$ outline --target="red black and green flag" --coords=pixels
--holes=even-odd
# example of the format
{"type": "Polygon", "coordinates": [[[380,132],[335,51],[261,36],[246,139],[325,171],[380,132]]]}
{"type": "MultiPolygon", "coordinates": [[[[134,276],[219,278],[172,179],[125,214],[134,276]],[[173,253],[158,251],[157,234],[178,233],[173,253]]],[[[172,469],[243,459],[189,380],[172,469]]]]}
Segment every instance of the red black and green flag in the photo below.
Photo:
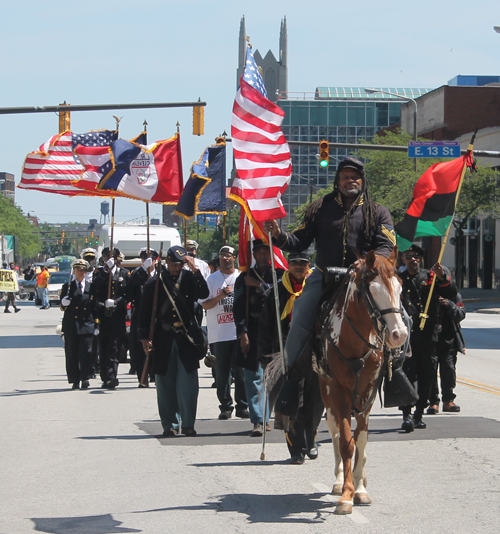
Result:
{"type": "Polygon", "coordinates": [[[400,250],[407,250],[417,237],[430,236],[444,236],[453,218],[459,185],[466,168],[472,164],[472,154],[469,153],[457,159],[432,165],[419,179],[414,187],[413,198],[403,220],[394,227],[397,234],[397,243],[400,250]]]}

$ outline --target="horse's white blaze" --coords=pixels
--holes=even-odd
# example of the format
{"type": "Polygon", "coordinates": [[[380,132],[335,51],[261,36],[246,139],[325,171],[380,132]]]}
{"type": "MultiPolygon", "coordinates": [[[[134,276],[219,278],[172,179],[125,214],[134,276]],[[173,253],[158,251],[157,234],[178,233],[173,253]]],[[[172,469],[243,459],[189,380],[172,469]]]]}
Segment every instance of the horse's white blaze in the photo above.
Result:
{"type": "MultiPolygon", "coordinates": [[[[399,309],[401,306],[400,300],[401,284],[398,278],[394,276],[389,280],[392,287],[392,297],[387,287],[381,281],[380,276],[376,276],[370,284],[370,291],[379,310],[391,308],[399,309]]],[[[407,330],[403,322],[401,314],[392,312],[383,315],[387,325],[387,334],[386,343],[389,348],[395,348],[404,344],[408,335],[407,330]]]]}

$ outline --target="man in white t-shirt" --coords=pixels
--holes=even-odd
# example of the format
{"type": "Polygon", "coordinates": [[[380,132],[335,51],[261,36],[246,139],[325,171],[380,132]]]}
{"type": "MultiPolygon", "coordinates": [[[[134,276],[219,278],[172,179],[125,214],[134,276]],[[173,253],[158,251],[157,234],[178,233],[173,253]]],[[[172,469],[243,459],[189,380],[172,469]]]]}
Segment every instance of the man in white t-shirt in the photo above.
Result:
{"type": "Polygon", "coordinates": [[[231,395],[231,375],[235,382],[236,417],[248,418],[249,414],[246,398],[243,369],[234,365],[237,343],[236,329],[233,316],[234,284],[240,273],[235,268],[234,264],[236,258],[234,248],[225,245],[219,251],[220,269],[209,276],[207,282],[210,293],[207,299],[200,301],[203,307],[207,312],[207,320],[208,338],[212,352],[216,359],[216,380],[217,394],[220,404],[220,410],[219,419],[226,420],[230,418],[233,410],[233,401],[231,395]]]}

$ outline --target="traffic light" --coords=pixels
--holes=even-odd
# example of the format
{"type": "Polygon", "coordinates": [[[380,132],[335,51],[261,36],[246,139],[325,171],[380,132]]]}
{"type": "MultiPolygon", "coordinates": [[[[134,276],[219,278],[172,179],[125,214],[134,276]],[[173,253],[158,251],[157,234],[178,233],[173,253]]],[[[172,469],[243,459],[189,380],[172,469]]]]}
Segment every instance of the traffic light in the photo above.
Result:
{"type": "Polygon", "coordinates": [[[327,168],[329,165],[329,142],[326,140],[321,140],[319,144],[319,166],[322,168],[327,168]]]}
{"type": "Polygon", "coordinates": [[[204,106],[193,106],[193,135],[204,135],[204,106]]]}
{"type": "Polygon", "coordinates": [[[93,239],[94,237],[94,231],[91,231],[90,237],[93,239]]]}

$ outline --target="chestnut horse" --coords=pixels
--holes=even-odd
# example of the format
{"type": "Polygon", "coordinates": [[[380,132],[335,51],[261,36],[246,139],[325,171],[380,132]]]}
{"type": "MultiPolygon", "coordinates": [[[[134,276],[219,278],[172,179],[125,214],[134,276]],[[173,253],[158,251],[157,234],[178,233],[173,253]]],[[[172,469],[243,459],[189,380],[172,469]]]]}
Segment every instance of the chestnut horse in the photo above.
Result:
{"type": "Polygon", "coordinates": [[[332,491],[333,495],[341,495],[337,503],[335,514],[352,514],[352,506],[371,504],[366,488],[365,462],[366,458],[365,449],[368,437],[368,419],[381,379],[384,360],[384,348],[395,349],[406,341],[407,330],[403,322],[400,296],[401,292],[401,282],[395,271],[397,252],[396,248],[388,259],[377,255],[372,251],[363,259],[358,260],[350,270],[345,284],[338,296],[320,331],[321,360],[317,364],[322,398],[327,412],[327,424],[333,440],[335,456],[335,470],[336,480],[332,491]],[[353,439],[351,427],[351,413],[357,419],[353,439]],[[355,466],[353,470],[352,461],[356,446],[355,466]]]}

